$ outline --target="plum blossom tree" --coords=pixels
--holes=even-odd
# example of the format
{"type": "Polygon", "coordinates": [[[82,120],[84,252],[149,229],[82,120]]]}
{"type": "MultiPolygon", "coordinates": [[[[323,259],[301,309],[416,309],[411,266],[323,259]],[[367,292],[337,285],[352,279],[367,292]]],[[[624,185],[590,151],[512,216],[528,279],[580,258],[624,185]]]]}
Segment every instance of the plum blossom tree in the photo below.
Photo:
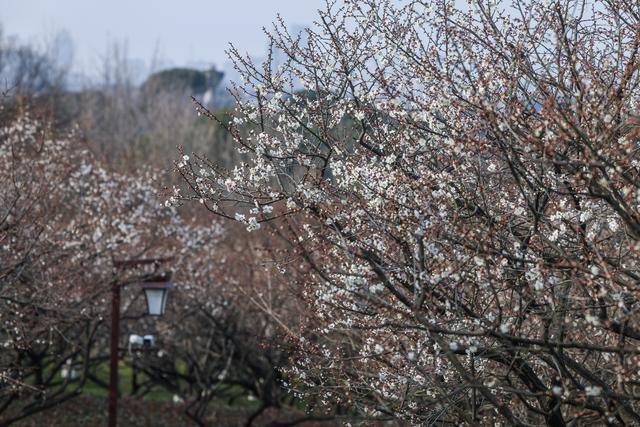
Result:
{"type": "Polygon", "coordinates": [[[0,288],[2,352],[0,366],[2,384],[0,393],[2,422],[6,424],[75,396],[84,382],[89,365],[86,355],[91,351],[98,324],[93,316],[97,314],[95,308],[86,302],[95,295],[95,288],[83,289],[83,285],[91,281],[93,272],[88,268],[84,271],[83,264],[91,260],[91,253],[79,250],[81,242],[74,242],[73,235],[87,224],[82,224],[76,229],[72,221],[75,205],[68,204],[85,174],[91,169],[84,163],[75,163],[81,159],[73,155],[65,156],[70,147],[69,141],[53,142],[45,125],[26,115],[11,118],[3,114],[3,126],[0,135],[1,192],[0,199],[2,221],[0,228],[1,253],[0,288]],[[62,367],[78,376],[78,381],[71,384],[71,375],[60,377],[62,367]],[[79,366],[67,365],[83,358],[87,361],[79,366]]]}
{"type": "Polygon", "coordinates": [[[206,244],[197,244],[182,261],[180,274],[176,275],[176,285],[182,290],[173,297],[173,308],[161,321],[167,326],[161,340],[154,351],[140,351],[137,355],[136,365],[150,378],[150,384],[160,384],[184,402],[185,413],[199,425],[213,425],[223,423],[212,410],[212,402],[236,402],[250,397],[257,402],[256,411],[246,414],[246,426],[265,424],[251,424],[267,410],[285,413],[268,416],[295,416],[298,411],[292,405],[292,398],[283,387],[281,368],[288,365],[288,346],[276,346],[271,343],[283,335],[275,321],[284,322],[293,329],[299,305],[287,298],[287,293],[282,291],[283,284],[262,264],[264,239],[257,235],[250,235],[237,227],[226,227],[223,234],[213,239],[208,228],[202,227],[191,240],[208,240],[206,244]]]}
{"type": "MultiPolygon", "coordinates": [[[[113,260],[175,254],[178,259],[188,256],[190,250],[203,243],[188,238],[196,233],[191,223],[163,206],[153,185],[157,178],[152,171],[140,171],[137,176],[114,173],[101,166],[76,136],[58,131],[32,113],[2,111],[0,136],[0,301],[0,424],[7,425],[77,396],[98,365],[106,360],[104,341],[107,335],[104,323],[109,307],[109,293],[113,283],[134,283],[150,273],[142,270],[120,271],[115,269],[113,260]]],[[[219,233],[219,225],[214,224],[198,229],[209,240],[219,233]]]]}
{"type": "MultiPolygon", "coordinates": [[[[272,49],[279,49],[287,60],[275,68],[269,60],[259,65],[233,48],[229,52],[245,82],[236,88],[235,117],[226,125],[243,159],[233,169],[224,169],[208,158],[187,152],[175,165],[187,186],[174,192],[167,204],[198,201],[214,214],[242,222],[252,231],[267,223],[290,243],[289,255],[277,257],[296,294],[306,300],[313,320],[300,335],[294,389],[319,396],[325,404],[340,403],[370,414],[382,414],[420,424],[442,422],[475,424],[552,425],[583,424],[633,425],[640,422],[638,297],[640,241],[640,171],[638,162],[640,10],[635,1],[516,0],[509,5],[493,1],[472,1],[463,9],[451,1],[409,1],[348,0],[329,3],[303,36],[289,33],[281,20],[268,35],[272,49]]],[[[200,113],[216,121],[217,117],[196,103],[200,113]]]]}

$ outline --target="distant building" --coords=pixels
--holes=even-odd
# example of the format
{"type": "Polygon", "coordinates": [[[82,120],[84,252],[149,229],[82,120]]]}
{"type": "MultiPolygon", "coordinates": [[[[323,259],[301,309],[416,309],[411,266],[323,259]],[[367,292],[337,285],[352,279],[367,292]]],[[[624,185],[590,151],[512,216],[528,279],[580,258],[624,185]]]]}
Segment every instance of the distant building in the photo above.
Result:
{"type": "Polygon", "coordinates": [[[156,95],[159,93],[178,93],[190,95],[195,97],[207,106],[214,106],[216,91],[223,79],[224,73],[213,68],[204,71],[188,68],[172,68],[154,73],[148,77],[141,87],[141,93],[145,96],[156,95]]]}

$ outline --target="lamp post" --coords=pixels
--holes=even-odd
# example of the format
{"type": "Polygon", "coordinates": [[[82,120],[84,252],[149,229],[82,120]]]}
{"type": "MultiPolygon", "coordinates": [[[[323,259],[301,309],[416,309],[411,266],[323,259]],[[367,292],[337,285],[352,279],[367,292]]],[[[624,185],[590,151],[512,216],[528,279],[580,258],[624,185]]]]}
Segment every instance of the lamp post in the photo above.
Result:
{"type": "MultiPolygon", "coordinates": [[[[127,283],[115,282],[111,288],[111,322],[110,345],[110,371],[108,413],[108,427],[117,427],[118,380],[118,353],[120,309],[120,291],[127,283]]],[[[170,281],[171,273],[148,275],[138,282],[143,287],[147,303],[147,314],[155,316],[163,315],[166,307],[168,291],[172,286],[170,281]]],[[[158,266],[172,258],[154,258],[152,259],[120,260],[114,260],[114,267],[122,268],[152,265],[158,266]]]]}

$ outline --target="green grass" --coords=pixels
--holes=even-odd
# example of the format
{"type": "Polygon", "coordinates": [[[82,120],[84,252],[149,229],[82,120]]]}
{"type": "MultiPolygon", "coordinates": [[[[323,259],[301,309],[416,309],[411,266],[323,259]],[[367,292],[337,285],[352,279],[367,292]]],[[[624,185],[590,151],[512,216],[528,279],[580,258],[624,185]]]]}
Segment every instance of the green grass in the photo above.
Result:
{"type": "MultiPolygon", "coordinates": [[[[118,387],[120,396],[130,396],[133,388],[132,385],[133,367],[120,359],[118,366],[118,387]]],[[[83,394],[90,396],[107,398],[108,394],[108,390],[99,384],[89,379],[85,384],[83,390],[83,394]]],[[[161,387],[156,386],[143,396],[144,399],[156,401],[172,401],[173,395],[161,387]]],[[[105,362],[97,367],[94,372],[95,376],[106,384],[109,384],[109,363],[105,362]]],[[[137,376],[139,384],[145,382],[148,378],[144,373],[138,372],[137,376]]]]}
{"type": "MultiPolygon", "coordinates": [[[[119,426],[161,426],[166,427],[195,425],[184,414],[184,404],[173,402],[173,394],[159,386],[155,386],[143,395],[137,394],[131,397],[133,369],[128,359],[119,360],[118,370],[119,384],[119,426]]],[[[87,379],[82,389],[82,394],[78,397],[17,423],[18,427],[55,426],[94,426],[106,424],[108,389],[104,386],[109,383],[109,362],[105,361],[92,369],[92,373],[103,384],[87,379]]],[[[227,396],[240,395],[232,404],[229,399],[222,397],[211,402],[207,416],[213,425],[228,426],[240,426],[259,404],[242,395],[243,391],[238,385],[228,390],[227,396]]],[[[146,383],[148,379],[144,373],[138,372],[138,384],[146,383]]],[[[70,387],[78,386],[77,382],[70,387]]]]}
{"type": "MultiPolygon", "coordinates": [[[[133,388],[132,383],[133,367],[125,361],[120,360],[118,370],[118,383],[119,395],[122,397],[130,396],[133,388]]],[[[249,409],[257,407],[259,402],[249,399],[249,396],[240,396],[234,400],[232,406],[225,398],[220,398],[216,402],[212,402],[212,406],[221,407],[243,407],[249,409]]],[[[136,395],[134,397],[152,401],[173,401],[173,394],[159,386],[155,386],[142,396],[136,395]]],[[[108,397],[108,389],[93,381],[88,379],[83,388],[83,394],[88,396],[104,398],[108,397]]],[[[106,384],[109,384],[109,363],[106,362],[99,365],[93,372],[98,379],[106,384]]],[[[232,396],[242,395],[243,389],[239,386],[233,386],[228,390],[227,395],[232,396]]],[[[138,371],[137,378],[139,384],[146,382],[149,378],[143,373],[138,371]]]]}

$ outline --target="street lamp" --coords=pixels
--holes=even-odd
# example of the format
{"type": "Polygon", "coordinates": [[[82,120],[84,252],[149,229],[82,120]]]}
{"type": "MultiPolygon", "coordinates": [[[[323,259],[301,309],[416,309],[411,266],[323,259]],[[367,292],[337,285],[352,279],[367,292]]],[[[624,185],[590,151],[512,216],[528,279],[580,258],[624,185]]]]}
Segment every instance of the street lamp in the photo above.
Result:
{"type": "Polygon", "coordinates": [[[146,297],[148,314],[154,316],[160,316],[164,314],[167,300],[168,292],[172,285],[170,281],[164,282],[145,282],[141,284],[146,297]]]}
{"type": "MultiPolygon", "coordinates": [[[[110,360],[109,404],[108,409],[108,427],[117,427],[118,372],[119,319],[120,315],[120,289],[129,283],[114,282],[111,288],[112,301],[111,312],[110,360]]],[[[143,276],[139,281],[133,282],[142,286],[147,302],[147,314],[155,316],[163,315],[165,311],[168,291],[171,287],[171,272],[143,276]]],[[[114,260],[114,267],[122,269],[147,265],[152,265],[156,267],[172,259],[170,258],[153,258],[151,259],[114,260]]]]}

